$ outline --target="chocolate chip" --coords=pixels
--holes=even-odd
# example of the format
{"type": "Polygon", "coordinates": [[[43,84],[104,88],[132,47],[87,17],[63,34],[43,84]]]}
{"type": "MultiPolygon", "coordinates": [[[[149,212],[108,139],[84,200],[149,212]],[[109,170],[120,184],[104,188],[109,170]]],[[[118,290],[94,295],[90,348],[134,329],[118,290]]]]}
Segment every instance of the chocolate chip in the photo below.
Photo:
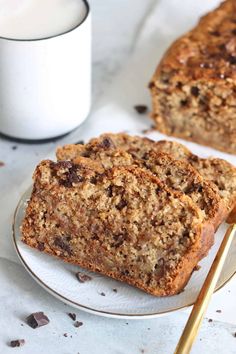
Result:
{"type": "Polygon", "coordinates": [[[222,51],[224,51],[226,48],[225,44],[221,44],[217,47],[222,51]]]}
{"type": "Polygon", "coordinates": [[[101,292],[100,295],[102,296],[106,296],[104,292],[101,292]]]}
{"type": "Polygon", "coordinates": [[[19,147],[15,145],[13,147],[12,145],[12,150],[15,150],[19,147]]]}
{"type": "Polygon", "coordinates": [[[107,193],[108,197],[112,197],[112,186],[111,185],[107,188],[106,192],[107,190],[107,193]]]}
{"type": "Polygon", "coordinates": [[[182,89],[183,85],[181,82],[177,82],[176,86],[178,89],[182,89]]]}
{"type": "Polygon", "coordinates": [[[37,313],[33,313],[29,316],[26,319],[27,324],[34,329],[48,324],[50,322],[47,316],[42,312],[35,312],[37,313]]]}
{"type": "Polygon", "coordinates": [[[90,183],[96,185],[97,183],[97,178],[93,176],[93,177],[90,178],[90,183]]]}
{"type": "Polygon", "coordinates": [[[69,245],[64,241],[62,237],[58,236],[59,237],[56,237],[54,242],[55,246],[59,247],[60,248],[66,252],[70,255],[71,255],[71,250],[70,245],[69,245]]]}
{"type": "Polygon", "coordinates": [[[199,88],[195,86],[191,87],[191,94],[196,97],[200,96],[199,95],[199,88]]]}
{"type": "Polygon", "coordinates": [[[204,68],[208,69],[213,67],[213,64],[211,63],[200,63],[200,67],[203,68],[204,68]]]}
{"type": "Polygon", "coordinates": [[[228,58],[229,63],[233,65],[235,65],[236,63],[236,57],[232,55],[231,54],[228,58]]]}
{"type": "Polygon", "coordinates": [[[75,326],[77,328],[82,326],[83,324],[83,322],[76,321],[74,324],[74,328],[75,326]]]}
{"type": "Polygon", "coordinates": [[[220,32],[218,31],[213,31],[209,32],[209,34],[214,36],[219,37],[220,36],[220,32]]]}
{"type": "Polygon", "coordinates": [[[74,322],[76,319],[76,314],[74,313],[68,313],[68,315],[74,322]]]}
{"type": "Polygon", "coordinates": [[[92,280],[92,278],[90,276],[80,272],[77,272],[76,275],[77,278],[80,283],[84,283],[88,281],[92,280]]]}
{"type": "Polygon", "coordinates": [[[20,339],[16,340],[12,340],[10,343],[10,345],[12,348],[19,347],[23,346],[25,344],[25,340],[23,339],[20,339]]]}
{"type": "Polygon", "coordinates": [[[127,206],[127,201],[122,199],[120,201],[116,206],[117,209],[121,211],[123,208],[127,206]]]}
{"type": "Polygon", "coordinates": [[[82,140],[81,140],[77,142],[76,141],[75,145],[84,145],[84,141],[82,140]]]}
{"type": "Polygon", "coordinates": [[[39,241],[37,247],[40,252],[41,250],[41,252],[45,250],[45,248],[44,243],[40,242],[39,241]]]}
{"type": "Polygon", "coordinates": [[[111,138],[107,137],[105,137],[101,142],[99,145],[103,148],[107,149],[113,147],[111,148],[115,148],[115,145],[111,138]]]}
{"type": "Polygon", "coordinates": [[[145,105],[135,105],[134,108],[137,112],[137,113],[142,114],[146,113],[148,109],[149,108],[145,105]]]}
{"type": "Polygon", "coordinates": [[[148,84],[148,88],[151,89],[155,87],[155,86],[154,82],[151,82],[148,84]]]}
{"type": "Polygon", "coordinates": [[[127,236],[126,234],[116,234],[118,235],[114,235],[113,238],[115,242],[111,244],[111,246],[117,248],[121,246],[124,242],[126,240],[127,236]]]}
{"type": "Polygon", "coordinates": [[[185,100],[181,100],[180,103],[181,106],[187,106],[188,102],[188,101],[186,98],[185,100]]]}

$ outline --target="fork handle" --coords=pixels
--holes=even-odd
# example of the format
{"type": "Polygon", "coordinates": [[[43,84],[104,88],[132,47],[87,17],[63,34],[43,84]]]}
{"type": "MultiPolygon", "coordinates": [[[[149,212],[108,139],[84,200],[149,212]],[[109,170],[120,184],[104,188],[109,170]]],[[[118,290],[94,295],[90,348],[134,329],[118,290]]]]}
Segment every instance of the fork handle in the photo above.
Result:
{"type": "Polygon", "coordinates": [[[210,269],[195,303],[193,307],[190,315],[177,346],[174,354],[189,354],[193,343],[197,335],[201,323],[215,288],[220,275],[227,255],[236,230],[236,224],[231,224],[228,228],[219,249],[210,269]]]}

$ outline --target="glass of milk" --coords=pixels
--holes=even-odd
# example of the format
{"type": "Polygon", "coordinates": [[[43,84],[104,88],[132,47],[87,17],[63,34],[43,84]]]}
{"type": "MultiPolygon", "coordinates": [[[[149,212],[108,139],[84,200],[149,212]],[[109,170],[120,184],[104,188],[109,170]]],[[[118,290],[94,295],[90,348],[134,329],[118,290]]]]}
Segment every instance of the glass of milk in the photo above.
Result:
{"type": "Polygon", "coordinates": [[[91,93],[91,26],[89,6],[86,0],[0,0],[0,132],[10,137],[31,140],[46,139],[60,136],[69,132],[81,124],[89,113],[91,93]]]}

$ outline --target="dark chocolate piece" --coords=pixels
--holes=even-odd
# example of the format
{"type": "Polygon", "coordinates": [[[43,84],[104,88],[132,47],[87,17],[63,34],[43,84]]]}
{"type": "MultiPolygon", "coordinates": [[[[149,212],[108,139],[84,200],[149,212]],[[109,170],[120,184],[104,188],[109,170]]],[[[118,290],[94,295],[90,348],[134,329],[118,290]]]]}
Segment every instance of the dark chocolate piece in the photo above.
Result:
{"type": "Polygon", "coordinates": [[[12,348],[19,347],[23,346],[25,344],[25,340],[23,339],[19,339],[15,340],[12,340],[10,343],[10,345],[12,348]]]}
{"type": "Polygon", "coordinates": [[[79,272],[78,273],[77,271],[76,276],[80,283],[84,283],[91,280],[92,278],[89,276],[83,273],[79,272]]]}
{"type": "Polygon", "coordinates": [[[83,322],[76,321],[74,324],[74,327],[78,328],[82,326],[83,324],[83,322]]]}
{"type": "Polygon", "coordinates": [[[68,313],[68,315],[74,322],[76,319],[76,314],[74,313],[68,313]]]}
{"type": "Polygon", "coordinates": [[[47,316],[42,312],[35,312],[37,313],[33,313],[29,316],[26,319],[27,324],[34,329],[40,327],[47,325],[50,322],[47,316]]]}
{"type": "Polygon", "coordinates": [[[141,105],[141,104],[139,105],[135,105],[134,108],[137,112],[137,113],[142,114],[146,113],[148,109],[149,108],[145,105],[141,105]]]}
{"type": "Polygon", "coordinates": [[[84,141],[82,140],[81,140],[77,142],[76,141],[75,145],[84,145],[84,141]]]}

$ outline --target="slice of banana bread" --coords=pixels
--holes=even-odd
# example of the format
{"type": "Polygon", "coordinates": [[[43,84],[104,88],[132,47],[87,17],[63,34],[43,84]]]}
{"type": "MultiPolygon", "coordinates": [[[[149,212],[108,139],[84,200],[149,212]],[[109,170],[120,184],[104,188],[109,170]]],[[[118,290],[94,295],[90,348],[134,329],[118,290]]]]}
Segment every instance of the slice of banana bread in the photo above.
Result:
{"type": "MultiPolygon", "coordinates": [[[[200,158],[192,153],[183,145],[179,143],[171,141],[160,141],[156,142],[150,139],[137,136],[132,136],[122,133],[114,134],[108,133],[100,136],[99,138],[91,139],[90,144],[100,144],[106,149],[118,148],[123,150],[132,155],[134,159],[144,159],[153,151],[158,153],[163,152],[170,154],[174,159],[183,160],[189,163],[201,174],[203,178],[213,182],[225,206],[225,213],[221,216],[225,219],[226,217],[228,222],[236,222],[236,168],[228,162],[224,160],[216,158],[200,158]]],[[[80,146],[71,144],[57,149],[57,158],[60,159],[70,160],[78,156],[82,156],[86,149],[86,145],[80,146]]]]}
{"type": "Polygon", "coordinates": [[[214,11],[203,17],[195,28],[173,43],[158,66],[150,84],[153,105],[152,116],[156,125],[156,129],[165,134],[179,137],[231,153],[236,154],[236,4],[235,0],[226,0],[214,11]]]}
{"type": "Polygon", "coordinates": [[[40,162],[34,174],[34,185],[33,190],[22,225],[22,241],[28,245],[72,263],[128,283],[156,296],[174,295],[181,291],[187,282],[199,260],[206,254],[213,241],[213,228],[202,221],[204,217],[201,211],[189,197],[169,189],[152,174],[138,167],[117,167],[101,171],[94,162],[88,163],[82,158],[77,164],[67,161],[63,161],[56,163],[48,160],[40,162]]]}
{"type": "MultiPolygon", "coordinates": [[[[136,156],[131,145],[128,153],[126,150],[118,150],[116,146],[108,136],[94,139],[90,142],[82,146],[72,145],[66,146],[57,150],[57,156],[59,160],[63,159],[72,161],[77,164],[78,157],[88,158],[101,163],[102,167],[106,169],[116,166],[121,166],[136,165],[150,171],[155,175],[170,188],[180,191],[190,197],[197,205],[201,209],[205,216],[205,221],[213,223],[215,230],[225,217],[226,209],[222,202],[217,189],[215,185],[209,181],[206,181],[188,162],[177,160],[169,154],[161,152],[152,151],[151,149],[149,153],[143,154],[142,159],[136,156]],[[133,152],[132,156],[130,151],[133,152]]],[[[123,145],[117,144],[121,149],[123,145]]]]}

